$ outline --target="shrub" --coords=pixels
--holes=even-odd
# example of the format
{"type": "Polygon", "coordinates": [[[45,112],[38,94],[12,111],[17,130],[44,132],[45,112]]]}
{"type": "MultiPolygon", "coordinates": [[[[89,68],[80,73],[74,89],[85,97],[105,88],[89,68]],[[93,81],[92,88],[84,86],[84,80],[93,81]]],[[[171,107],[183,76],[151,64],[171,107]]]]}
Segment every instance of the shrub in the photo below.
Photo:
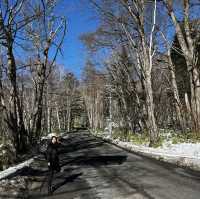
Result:
{"type": "Polygon", "coordinates": [[[2,143],[0,146],[0,169],[2,170],[6,168],[10,165],[14,163],[16,160],[16,152],[13,146],[10,142],[6,142],[8,143],[2,143]]]}
{"type": "Polygon", "coordinates": [[[129,141],[135,144],[147,144],[149,143],[149,139],[147,133],[145,132],[141,134],[137,134],[131,131],[127,131],[127,132],[123,129],[122,128],[118,128],[113,131],[112,137],[115,139],[119,139],[121,141],[129,141]]]}

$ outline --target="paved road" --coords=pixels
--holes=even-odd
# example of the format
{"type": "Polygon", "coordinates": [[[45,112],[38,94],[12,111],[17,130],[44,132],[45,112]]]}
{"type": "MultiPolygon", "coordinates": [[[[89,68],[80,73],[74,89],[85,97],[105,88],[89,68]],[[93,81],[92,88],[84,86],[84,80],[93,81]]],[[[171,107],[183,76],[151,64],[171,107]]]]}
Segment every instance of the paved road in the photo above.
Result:
{"type": "Polygon", "coordinates": [[[82,132],[70,133],[68,138],[64,142],[65,146],[61,158],[64,172],[56,174],[54,181],[54,188],[55,190],[53,196],[47,196],[47,188],[44,176],[45,176],[46,163],[39,161],[36,162],[44,172],[40,172],[33,169],[33,173],[35,177],[32,184],[37,188],[31,193],[31,198],[77,199],[200,199],[200,173],[195,173],[187,171],[181,168],[166,164],[130,153],[104,142],[100,139],[95,138],[86,131],[80,131],[82,132]],[[37,189],[38,180],[40,178],[40,189],[37,189]]]}

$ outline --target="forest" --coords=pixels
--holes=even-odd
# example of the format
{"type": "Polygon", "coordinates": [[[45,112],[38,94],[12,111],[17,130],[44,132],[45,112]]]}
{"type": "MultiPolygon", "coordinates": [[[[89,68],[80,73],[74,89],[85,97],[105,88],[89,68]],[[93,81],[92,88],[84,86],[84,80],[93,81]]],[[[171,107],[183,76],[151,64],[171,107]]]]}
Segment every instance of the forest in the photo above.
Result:
{"type": "Polygon", "coordinates": [[[68,24],[66,16],[57,15],[55,11],[60,1],[52,0],[0,0],[0,147],[3,152],[0,155],[1,167],[13,164],[19,156],[39,142],[42,137],[54,132],[68,132],[76,128],[87,128],[99,134],[105,131],[113,137],[118,137],[122,140],[139,139],[146,140],[151,147],[158,146],[162,141],[161,130],[170,130],[177,136],[191,139],[197,143],[200,138],[200,11],[200,0],[105,0],[89,0],[89,8],[94,10],[99,22],[96,31],[83,33],[80,38],[88,54],[80,79],[56,62],[57,55],[65,53],[62,48],[64,40],[67,35],[68,24]]]}

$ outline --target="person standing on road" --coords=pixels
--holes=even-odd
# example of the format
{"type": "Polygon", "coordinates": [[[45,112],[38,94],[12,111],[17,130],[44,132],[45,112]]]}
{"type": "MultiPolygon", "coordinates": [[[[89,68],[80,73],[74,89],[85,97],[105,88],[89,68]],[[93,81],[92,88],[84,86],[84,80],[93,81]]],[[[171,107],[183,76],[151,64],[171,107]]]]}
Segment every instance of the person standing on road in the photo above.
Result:
{"type": "Polygon", "coordinates": [[[60,169],[59,158],[59,151],[60,143],[57,136],[52,136],[50,143],[48,144],[46,157],[47,157],[49,171],[48,182],[48,193],[51,194],[53,193],[52,186],[52,182],[54,174],[54,172],[59,172],[61,168],[60,169]]]}

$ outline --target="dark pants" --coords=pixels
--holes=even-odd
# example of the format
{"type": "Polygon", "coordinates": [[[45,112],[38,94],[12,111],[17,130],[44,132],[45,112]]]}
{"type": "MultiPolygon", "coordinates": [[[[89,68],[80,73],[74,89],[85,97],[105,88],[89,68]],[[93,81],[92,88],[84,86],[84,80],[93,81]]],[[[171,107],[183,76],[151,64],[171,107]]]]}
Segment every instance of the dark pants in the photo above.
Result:
{"type": "Polygon", "coordinates": [[[58,165],[55,167],[49,167],[48,180],[48,193],[52,193],[53,192],[52,187],[52,183],[54,175],[55,172],[59,172],[60,170],[60,166],[58,165]]]}
{"type": "Polygon", "coordinates": [[[49,167],[48,180],[48,193],[51,193],[52,191],[52,184],[54,172],[54,169],[53,169],[49,167]]]}

